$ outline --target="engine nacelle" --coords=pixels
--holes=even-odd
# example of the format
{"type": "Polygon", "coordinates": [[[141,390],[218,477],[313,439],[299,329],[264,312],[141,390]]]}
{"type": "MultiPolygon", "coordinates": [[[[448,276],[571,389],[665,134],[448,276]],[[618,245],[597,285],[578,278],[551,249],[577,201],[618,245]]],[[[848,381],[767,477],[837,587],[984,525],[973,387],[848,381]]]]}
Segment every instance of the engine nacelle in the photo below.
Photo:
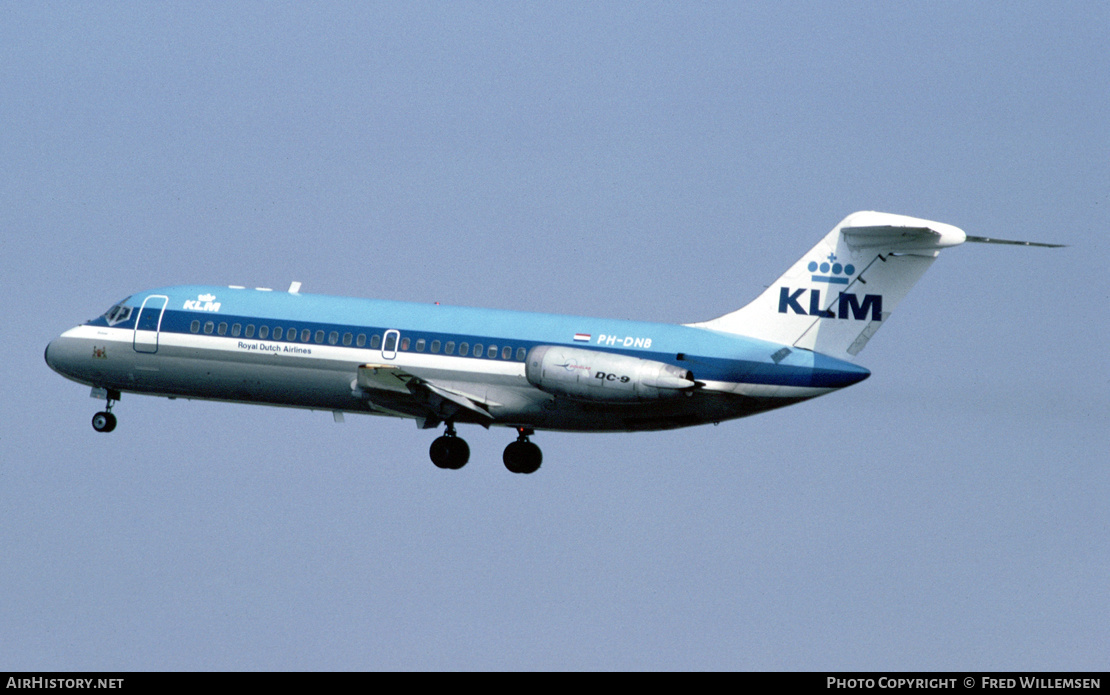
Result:
{"type": "Polygon", "coordinates": [[[526,378],[532,385],[548,393],[580,400],[604,402],[634,402],[670,398],[689,392],[697,386],[690,370],[656,361],[580,348],[547,345],[533,347],[526,356],[526,378]]]}

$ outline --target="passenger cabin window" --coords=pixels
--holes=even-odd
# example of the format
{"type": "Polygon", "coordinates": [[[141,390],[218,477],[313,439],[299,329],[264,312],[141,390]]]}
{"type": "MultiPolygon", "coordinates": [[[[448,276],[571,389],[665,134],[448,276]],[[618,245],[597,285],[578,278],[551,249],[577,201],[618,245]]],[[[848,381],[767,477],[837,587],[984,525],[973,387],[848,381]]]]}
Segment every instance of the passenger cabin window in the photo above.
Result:
{"type": "Polygon", "coordinates": [[[455,350],[455,341],[448,341],[445,345],[445,354],[449,355],[453,355],[455,350]]]}
{"type": "Polygon", "coordinates": [[[356,343],[357,347],[361,348],[365,346],[366,340],[365,334],[359,334],[356,343]]]}
{"type": "Polygon", "coordinates": [[[267,339],[270,330],[268,326],[262,325],[259,329],[259,338],[263,340],[267,339]]]}
{"type": "Polygon", "coordinates": [[[466,342],[462,342],[459,346],[459,355],[464,357],[468,355],[469,351],[469,344],[466,342]]]}
{"type": "Polygon", "coordinates": [[[426,344],[425,339],[421,338],[416,341],[415,348],[416,352],[424,352],[426,344]]]}
{"type": "Polygon", "coordinates": [[[325,332],[322,330],[317,330],[315,333],[314,342],[318,344],[323,343],[324,341],[325,332]]]}
{"type": "MultiPolygon", "coordinates": [[[[397,333],[387,333],[387,335],[384,348],[382,349],[388,352],[394,352],[396,349],[397,337],[397,333]]],[[[377,337],[375,335],[375,340],[377,337]]]]}
{"type": "Polygon", "coordinates": [[[401,340],[401,345],[400,349],[403,351],[408,351],[410,344],[410,340],[407,336],[401,340]]]}
{"type": "Polygon", "coordinates": [[[307,328],[301,329],[301,336],[300,341],[304,343],[308,343],[310,339],[311,335],[311,330],[307,328]]]}
{"type": "Polygon", "coordinates": [[[343,346],[350,346],[352,343],[353,334],[348,332],[343,335],[343,346]]]}
{"type": "Polygon", "coordinates": [[[219,335],[226,335],[228,327],[228,324],[225,322],[221,322],[218,327],[217,331],[219,335]]]}
{"type": "Polygon", "coordinates": [[[525,361],[526,357],[526,349],[523,347],[519,347],[516,352],[516,360],[521,362],[525,361]]]}
{"type": "Polygon", "coordinates": [[[253,338],[255,332],[255,328],[254,324],[247,324],[244,334],[246,338],[253,338]]]}
{"type": "Polygon", "coordinates": [[[502,349],[502,360],[510,360],[512,357],[512,347],[507,346],[502,349]]]}
{"type": "MultiPolygon", "coordinates": [[[[273,332],[273,336],[274,340],[281,340],[283,335],[283,328],[279,326],[274,328],[273,332]]],[[[265,338],[265,335],[260,336],[265,338]]]]}
{"type": "Polygon", "coordinates": [[[242,326],[238,323],[234,323],[231,328],[231,334],[234,338],[240,336],[242,331],[242,326]]]}
{"type": "Polygon", "coordinates": [[[208,320],[204,325],[204,334],[212,334],[214,327],[214,322],[208,320]]]}
{"type": "Polygon", "coordinates": [[[479,343],[480,344],[475,344],[473,352],[474,357],[481,358],[483,351],[483,344],[479,343]]]}
{"type": "Polygon", "coordinates": [[[378,349],[381,345],[381,336],[376,334],[371,337],[371,346],[370,344],[371,349],[378,349]]]}
{"type": "Polygon", "coordinates": [[[433,354],[437,354],[440,352],[441,342],[438,340],[433,340],[430,345],[430,349],[433,354]]]}
{"type": "Polygon", "coordinates": [[[190,325],[190,333],[198,333],[200,329],[200,324],[199,320],[193,320],[190,325]]]}
{"type": "Polygon", "coordinates": [[[498,347],[495,345],[490,345],[487,351],[487,357],[490,359],[496,359],[498,351],[498,347]]]}

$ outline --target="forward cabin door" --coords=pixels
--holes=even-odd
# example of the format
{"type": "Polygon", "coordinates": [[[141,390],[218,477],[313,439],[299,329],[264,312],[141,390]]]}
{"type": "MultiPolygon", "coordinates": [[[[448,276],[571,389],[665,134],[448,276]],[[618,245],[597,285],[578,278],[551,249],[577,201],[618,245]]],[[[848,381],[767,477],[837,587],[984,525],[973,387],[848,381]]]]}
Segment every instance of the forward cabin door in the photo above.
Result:
{"type": "Polygon", "coordinates": [[[158,349],[159,333],[162,318],[169,298],[164,295],[149,295],[143,302],[136,319],[133,343],[134,351],[142,353],[156,353],[158,349]]]}

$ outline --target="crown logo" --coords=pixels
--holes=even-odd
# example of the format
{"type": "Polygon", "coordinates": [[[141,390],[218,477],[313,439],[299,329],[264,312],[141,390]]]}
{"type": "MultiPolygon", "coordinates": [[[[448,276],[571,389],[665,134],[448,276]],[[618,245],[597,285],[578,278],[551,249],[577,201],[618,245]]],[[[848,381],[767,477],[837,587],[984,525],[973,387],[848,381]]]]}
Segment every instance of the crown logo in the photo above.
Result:
{"type": "Polygon", "coordinates": [[[815,261],[810,261],[807,267],[810,272],[815,274],[810,278],[815,282],[821,282],[833,284],[848,284],[851,276],[855,274],[856,268],[851,264],[843,265],[836,261],[837,258],[835,254],[830,253],[825,261],[819,263],[815,261]]]}
{"type": "Polygon", "coordinates": [[[198,300],[204,302],[210,302],[215,300],[215,295],[210,294],[198,295],[198,300]]]}

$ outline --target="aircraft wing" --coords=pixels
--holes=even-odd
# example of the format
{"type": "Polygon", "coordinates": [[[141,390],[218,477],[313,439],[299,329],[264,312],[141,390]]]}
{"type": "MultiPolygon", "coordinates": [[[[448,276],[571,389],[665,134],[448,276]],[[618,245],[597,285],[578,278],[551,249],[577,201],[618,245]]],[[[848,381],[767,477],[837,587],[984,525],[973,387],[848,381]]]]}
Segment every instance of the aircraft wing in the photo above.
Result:
{"type": "Polygon", "coordinates": [[[369,364],[358,367],[358,386],[364,389],[381,390],[403,393],[411,393],[407,385],[417,377],[393,365],[382,365],[369,364]]]}
{"type": "MultiPolygon", "coordinates": [[[[493,418],[488,409],[499,404],[419,377],[402,369],[395,365],[367,364],[358,368],[357,384],[368,396],[372,403],[376,401],[375,392],[389,394],[405,394],[411,397],[413,401],[429,411],[429,415],[438,420],[447,420],[452,418],[459,408],[478,415],[481,420],[492,422],[493,418]]],[[[392,403],[396,397],[380,399],[392,403]]]]}

